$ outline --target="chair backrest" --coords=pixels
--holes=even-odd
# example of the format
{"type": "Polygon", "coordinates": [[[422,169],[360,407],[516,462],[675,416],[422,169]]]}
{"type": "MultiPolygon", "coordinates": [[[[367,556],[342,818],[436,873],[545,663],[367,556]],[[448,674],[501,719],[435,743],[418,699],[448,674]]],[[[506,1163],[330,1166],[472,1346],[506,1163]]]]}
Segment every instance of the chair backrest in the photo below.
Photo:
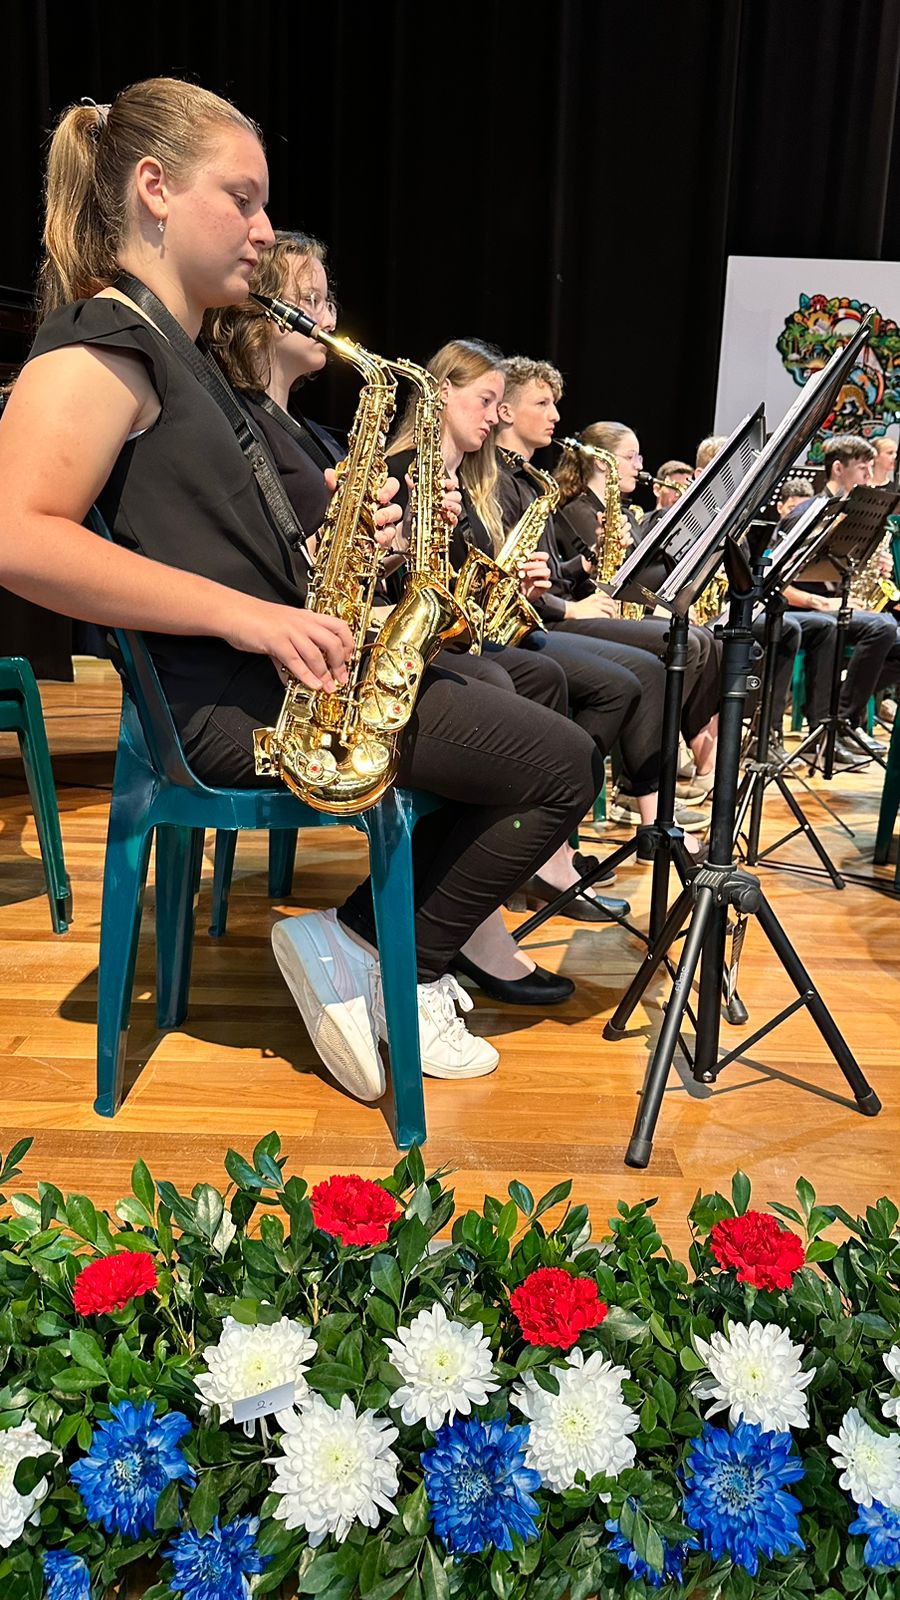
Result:
{"type": "MultiPolygon", "coordinates": [[[[203,787],[191,772],[154,664],[143,636],[137,631],[115,628],[110,630],[116,640],[118,659],[116,663],[123,681],[123,690],[133,704],[152,761],[157,771],[173,784],[194,789],[203,787]]],[[[93,505],[85,518],[85,524],[102,537],[111,540],[112,536],[99,510],[93,505]]]]}

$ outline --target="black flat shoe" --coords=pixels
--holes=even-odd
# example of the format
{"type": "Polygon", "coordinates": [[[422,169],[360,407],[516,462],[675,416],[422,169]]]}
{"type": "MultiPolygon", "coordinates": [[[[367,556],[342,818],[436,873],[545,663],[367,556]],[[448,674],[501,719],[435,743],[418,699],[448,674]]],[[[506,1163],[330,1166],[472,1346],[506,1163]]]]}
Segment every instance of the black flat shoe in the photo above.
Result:
{"type": "MultiPolygon", "coordinates": [[[[627,900],[610,897],[593,896],[589,898],[577,896],[557,914],[561,916],[584,922],[604,922],[617,921],[630,914],[631,906],[627,900]]],[[[528,909],[539,909],[557,899],[561,891],[545,881],[538,875],[534,875],[525,886],[525,896],[528,909]]]]}
{"type": "MultiPolygon", "coordinates": [[[[579,876],[583,876],[592,871],[600,864],[598,857],[591,855],[586,855],[580,852],[575,852],[573,856],[573,864],[579,876]]],[[[593,880],[595,885],[610,885],[616,881],[616,874],[614,870],[608,870],[593,880]]]]}
{"type": "Polygon", "coordinates": [[[514,980],[502,979],[482,970],[462,954],[458,954],[451,964],[451,969],[456,976],[466,977],[488,995],[504,1003],[539,1006],[559,1004],[570,998],[575,991],[575,984],[569,979],[549,972],[539,966],[531,973],[514,980]]]}

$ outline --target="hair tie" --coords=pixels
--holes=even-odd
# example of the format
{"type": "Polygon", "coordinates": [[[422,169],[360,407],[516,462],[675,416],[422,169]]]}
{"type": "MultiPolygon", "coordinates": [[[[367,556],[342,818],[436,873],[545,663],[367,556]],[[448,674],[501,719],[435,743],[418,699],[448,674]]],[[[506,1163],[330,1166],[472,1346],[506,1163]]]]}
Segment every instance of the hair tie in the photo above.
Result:
{"type": "Polygon", "coordinates": [[[90,97],[82,97],[79,104],[96,110],[97,118],[92,129],[93,137],[98,138],[100,133],[106,126],[111,108],[109,104],[101,105],[90,97]]]}

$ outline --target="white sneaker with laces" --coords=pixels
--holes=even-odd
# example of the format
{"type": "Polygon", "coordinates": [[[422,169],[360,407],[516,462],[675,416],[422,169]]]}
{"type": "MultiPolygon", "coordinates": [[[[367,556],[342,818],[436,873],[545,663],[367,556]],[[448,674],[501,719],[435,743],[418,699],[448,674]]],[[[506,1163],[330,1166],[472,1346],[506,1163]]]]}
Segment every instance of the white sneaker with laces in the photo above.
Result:
{"type": "MultiPolygon", "coordinates": [[[[473,1000],[452,975],[446,974],[438,980],[417,986],[421,1062],[423,1074],[443,1079],[465,1079],[483,1076],[493,1071],[499,1062],[499,1053],[489,1042],[471,1034],[456,1009],[457,1004],[464,1013],[473,1010],[473,1000]]],[[[380,992],[375,1009],[375,1018],[381,1037],[387,1039],[387,1032],[382,999],[380,992]]]]}
{"type": "Polygon", "coordinates": [[[382,1004],[379,960],[351,939],[342,928],[333,909],[283,919],[272,928],[271,940],[275,958],[300,1012],[317,1053],[335,1080],[362,1101],[376,1101],[385,1092],[385,1076],[372,1019],[382,1004]]]}

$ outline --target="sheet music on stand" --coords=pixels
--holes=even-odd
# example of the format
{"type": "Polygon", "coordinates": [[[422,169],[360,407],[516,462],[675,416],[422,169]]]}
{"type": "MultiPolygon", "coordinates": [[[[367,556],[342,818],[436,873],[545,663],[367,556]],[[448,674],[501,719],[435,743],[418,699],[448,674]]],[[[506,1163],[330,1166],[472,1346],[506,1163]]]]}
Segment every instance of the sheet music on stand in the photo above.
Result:
{"type": "Polygon", "coordinates": [[[653,529],[652,533],[632,550],[607,587],[613,598],[621,598],[625,590],[631,588],[639,593],[653,606],[658,596],[641,582],[641,574],[662,558],[671,567],[678,563],[715,519],[751,468],[763,446],[765,431],[765,408],[761,405],[740,422],[718,453],[653,529]]]}
{"type": "Polygon", "coordinates": [[[828,562],[838,578],[859,572],[870,562],[882,540],[887,520],[900,504],[900,490],[896,487],[859,486],[853,488],[847,497],[836,502],[837,510],[827,525],[827,543],[818,547],[817,558],[828,562]]]}
{"type": "Polygon", "coordinates": [[[867,315],[856,332],[802,390],[733,493],[697,541],[687,551],[660,587],[656,601],[670,610],[684,616],[720,566],[727,540],[739,537],[763,505],[781,474],[816,432],[832,408],[838,387],[860,357],[870,335],[872,314],[867,315]]]}

